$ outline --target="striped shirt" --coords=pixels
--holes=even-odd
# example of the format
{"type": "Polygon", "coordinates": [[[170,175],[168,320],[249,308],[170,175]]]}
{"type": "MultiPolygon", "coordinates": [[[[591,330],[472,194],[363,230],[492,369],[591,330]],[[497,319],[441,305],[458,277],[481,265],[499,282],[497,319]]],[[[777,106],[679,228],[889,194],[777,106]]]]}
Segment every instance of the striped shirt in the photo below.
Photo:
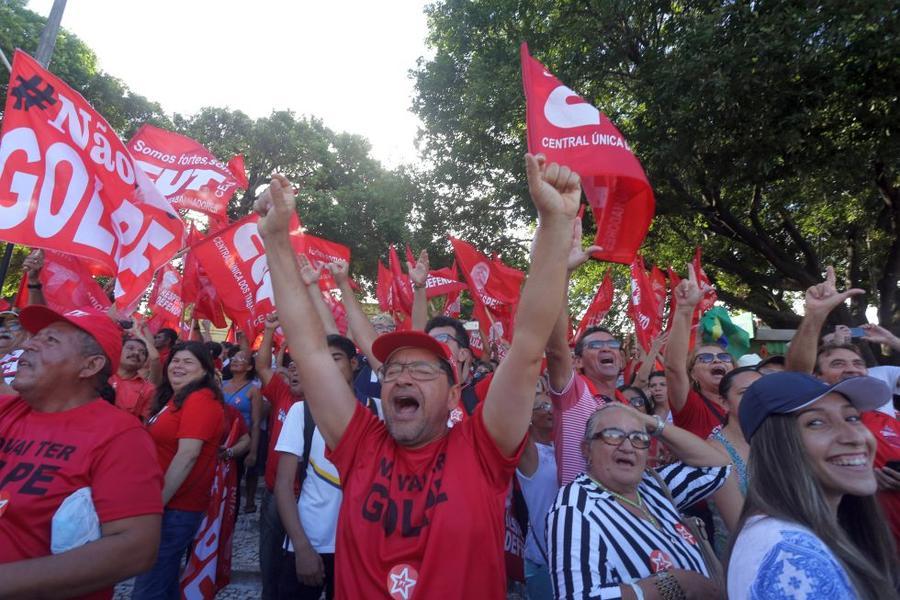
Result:
{"type": "Polygon", "coordinates": [[[620,584],[648,577],[659,571],[675,568],[695,571],[708,575],[699,547],[679,518],[679,511],[713,493],[725,483],[730,467],[693,467],[677,462],[657,470],[669,487],[678,508],[669,501],[653,477],[645,473],[638,487],[643,503],[660,525],[660,529],[627,511],[609,492],[604,491],[585,474],[579,475],[573,482],[561,489],[547,517],[547,537],[552,580],[557,599],[594,598],[606,600],[622,598],[620,584]]]}

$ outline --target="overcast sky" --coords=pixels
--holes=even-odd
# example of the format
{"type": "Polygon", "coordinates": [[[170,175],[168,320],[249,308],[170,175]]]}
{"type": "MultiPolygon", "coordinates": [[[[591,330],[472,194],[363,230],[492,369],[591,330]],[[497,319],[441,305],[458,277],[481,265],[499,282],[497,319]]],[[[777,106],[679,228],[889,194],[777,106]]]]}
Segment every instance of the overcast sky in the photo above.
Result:
{"type": "MultiPolygon", "coordinates": [[[[423,11],[426,0],[394,0],[379,2],[357,0],[297,1],[255,0],[251,2],[196,0],[134,2],[119,0],[68,0],[61,26],[77,35],[96,53],[101,69],[125,82],[131,90],[160,103],[166,112],[194,113],[204,106],[225,106],[258,118],[278,109],[291,109],[299,114],[319,116],[331,129],[364,135],[372,143],[374,156],[390,167],[417,160],[414,142],[419,121],[409,110],[414,88],[408,73],[425,52],[426,21],[423,11]]],[[[31,0],[28,8],[47,17],[52,0],[31,0]]]]}

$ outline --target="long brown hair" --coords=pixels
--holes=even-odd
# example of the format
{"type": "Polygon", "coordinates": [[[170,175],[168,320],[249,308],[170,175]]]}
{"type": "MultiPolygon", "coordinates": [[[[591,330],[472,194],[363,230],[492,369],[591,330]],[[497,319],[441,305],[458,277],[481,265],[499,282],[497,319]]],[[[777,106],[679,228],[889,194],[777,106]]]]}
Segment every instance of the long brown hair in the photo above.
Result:
{"type": "Polygon", "coordinates": [[[795,415],[770,415],[760,426],[750,441],[749,487],[739,522],[730,540],[727,556],[729,561],[734,543],[749,517],[763,515],[796,523],[810,529],[831,551],[846,571],[860,598],[874,600],[896,597],[895,584],[896,568],[894,543],[885,519],[873,495],[862,497],[845,494],[840,502],[836,519],[826,500],[824,492],[814,473],[801,439],[795,415]]]}

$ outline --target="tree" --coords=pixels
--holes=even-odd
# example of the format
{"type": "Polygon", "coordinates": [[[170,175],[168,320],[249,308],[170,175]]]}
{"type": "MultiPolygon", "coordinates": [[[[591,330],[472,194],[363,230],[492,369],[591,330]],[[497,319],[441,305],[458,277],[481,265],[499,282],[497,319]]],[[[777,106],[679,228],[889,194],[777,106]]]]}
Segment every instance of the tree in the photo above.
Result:
{"type": "Polygon", "coordinates": [[[683,265],[699,243],[721,298],[733,306],[751,310],[773,327],[791,327],[799,321],[789,299],[820,279],[826,264],[834,264],[850,285],[867,290],[847,309],[835,312],[835,321],[859,323],[868,305],[877,304],[881,323],[896,331],[900,321],[900,186],[897,94],[900,77],[900,13],[892,3],[864,1],[806,3],[701,1],[685,3],[614,0],[575,1],[447,0],[428,7],[429,39],[435,57],[421,62],[415,74],[417,91],[414,108],[424,122],[423,146],[450,203],[480,227],[498,227],[486,234],[503,241],[503,223],[530,217],[520,160],[525,148],[524,114],[517,53],[519,41],[528,40],[532,53],[568,85],[609,115],[623,132],[641,160],[655,191],[659,212],[643,251],[653,263],[683,265]]]}

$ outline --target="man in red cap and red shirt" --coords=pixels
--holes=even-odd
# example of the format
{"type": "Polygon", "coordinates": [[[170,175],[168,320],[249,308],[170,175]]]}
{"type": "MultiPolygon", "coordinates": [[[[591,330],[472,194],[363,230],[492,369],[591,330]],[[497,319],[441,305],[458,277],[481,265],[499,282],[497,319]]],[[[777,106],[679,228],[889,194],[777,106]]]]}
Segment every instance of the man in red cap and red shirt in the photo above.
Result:
{"type": "Polygon", "coordinates": [[[122,330],[105,314],[75,310],[60,314],[40,305],[23,308],[19,320],[32,337],[24,343],[13,387],[20,396],[0,396],[0,598],[72,597],[111,598],[113,584],[149,568],[155,560],[159,540],[162,506],[162,478],[151,439],[138,420],[115,407],[108,377],[117,370],[122,348],[122,330]]]}
{"type": "Polygon", "coordinates": [[[258,200],[259,230],[264,239],[279,319],[297,364],[309,407],[328,448],[327,456],[340,472],[343,494],[336,540],[336,598],[458,599],[474,597],[492,600],[506,599],[504,556],[504,503],[528,430],[543,351],[564,297],[566,258],[581,193],[579,176],[568,169],[526,154],[529,191],[539,214],[529,278],[521,295],[512,347],[496,372],[488,394],[470,418],[448,430],[447,417],[459,402],[460,386],[452,354],[446,346],[423,332],[395,332],[377,338],[372,351],[381,362],[382,399],[385,421],[380,421],[347,389],[326,344],[324,331],[298,270],[287,228],[295,206],[289,181],[278,175],[258,200]]]}

